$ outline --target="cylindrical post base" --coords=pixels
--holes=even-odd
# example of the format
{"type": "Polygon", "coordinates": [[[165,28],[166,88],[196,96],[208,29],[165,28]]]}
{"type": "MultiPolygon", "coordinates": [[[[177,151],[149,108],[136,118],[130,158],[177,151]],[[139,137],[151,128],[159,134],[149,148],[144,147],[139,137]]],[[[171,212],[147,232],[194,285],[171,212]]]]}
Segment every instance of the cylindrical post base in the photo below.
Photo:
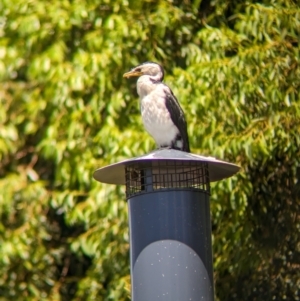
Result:
{"type": "Polygon", "coordinates": [[[211,237],[211,225],[210,218],[209,197],[206,192],[192,189],[158,190],[154,192],[137,195],[128,199],[129,212],[131,269],[132,301],[153,301],[157,300],[164,301],[214,301],[214,295],[211,237]]]}

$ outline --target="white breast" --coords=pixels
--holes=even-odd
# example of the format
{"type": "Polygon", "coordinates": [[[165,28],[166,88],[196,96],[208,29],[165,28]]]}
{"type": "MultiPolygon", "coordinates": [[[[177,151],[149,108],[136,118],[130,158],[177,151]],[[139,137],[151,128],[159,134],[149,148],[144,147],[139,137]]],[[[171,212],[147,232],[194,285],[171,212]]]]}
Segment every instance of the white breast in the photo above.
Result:
{"type": "Polygon", "coordinates": [[[170,114],[166,107],[165,102],[165,86],[162,84],[145,83],[145,81],[141,81],[143,82],[138,82],[138,93],[140,97],[142,120],[147,131],[154,139],[158,147],[162,147],[171,146],[173,141],[179,132],[177,128],[174,124],[171,119],[170,114]]]}

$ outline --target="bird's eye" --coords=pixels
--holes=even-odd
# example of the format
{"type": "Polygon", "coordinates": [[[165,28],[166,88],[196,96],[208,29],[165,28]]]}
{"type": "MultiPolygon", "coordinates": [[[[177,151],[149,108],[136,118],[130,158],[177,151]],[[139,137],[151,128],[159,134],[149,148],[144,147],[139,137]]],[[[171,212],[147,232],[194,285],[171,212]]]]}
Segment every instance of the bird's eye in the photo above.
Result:
{"type": "Polygon", "coordinates": [[[135,71],[140,72],[141,72],[141,68],[136,68],[135,71]]]}

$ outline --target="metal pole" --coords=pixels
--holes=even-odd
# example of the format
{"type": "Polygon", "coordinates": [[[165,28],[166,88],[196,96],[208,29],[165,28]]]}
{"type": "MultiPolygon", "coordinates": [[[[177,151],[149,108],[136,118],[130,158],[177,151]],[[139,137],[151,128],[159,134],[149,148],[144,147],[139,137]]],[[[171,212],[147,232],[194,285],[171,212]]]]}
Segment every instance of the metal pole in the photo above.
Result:
{"type": "Polygon", "coordinates": [[[162,150],[155,151],[140,157],[130,159],[101,168],[94,172],[94,177],[97,181],[112,184],[125,184],[129,211],[130,243],[131,274],[132,282],[132,301],[214,301],[214,288],[212,258],[211,229],[209,200],[210,182],[216,181],[233,176],[240,168],[233,164],[212,158],[174,150],[162,150]]]}
{"type": "Polygon", "coordinates": [[[129,212],[131,272],[132,290],[132,301],[152,301],[157,300],[172,301],[176,300],[183,301],[195,300],[214,301],[214,296],[210,215],[209,202],[209,178],[207,164],[179,162],[175,161],[165,162],[158,161],[151,164],[133,164],[126,168],[127,195],[129,212]]]}
{"type": "Polygon", "coordinates": [[[173,301],[197,300],[210,301],[214,300],[211,235],[211,229],[209,203],[209,197],[206,193],[197,191],[166,191],[140,195],[128,199],[130,235],[130,246],[132,293],[132,301],[152,301],[156,300],[173,301]]]}

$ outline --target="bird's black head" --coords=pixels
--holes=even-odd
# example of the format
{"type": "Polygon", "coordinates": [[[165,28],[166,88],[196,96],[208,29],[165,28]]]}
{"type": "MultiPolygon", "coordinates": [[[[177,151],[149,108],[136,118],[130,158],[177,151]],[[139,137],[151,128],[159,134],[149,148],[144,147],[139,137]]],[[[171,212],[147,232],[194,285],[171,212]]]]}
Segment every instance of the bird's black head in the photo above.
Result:
{"type": "Polygon", "coordinates": [[[138,77],[143,75],[147,75],[151,77],[150,78],[156,81],[162,81],[164,77],[164,71],[162,66],[156,63],[152,62],[145,62],[135,67],[131,70],[123,75],[123,77],[138,77]]]}

